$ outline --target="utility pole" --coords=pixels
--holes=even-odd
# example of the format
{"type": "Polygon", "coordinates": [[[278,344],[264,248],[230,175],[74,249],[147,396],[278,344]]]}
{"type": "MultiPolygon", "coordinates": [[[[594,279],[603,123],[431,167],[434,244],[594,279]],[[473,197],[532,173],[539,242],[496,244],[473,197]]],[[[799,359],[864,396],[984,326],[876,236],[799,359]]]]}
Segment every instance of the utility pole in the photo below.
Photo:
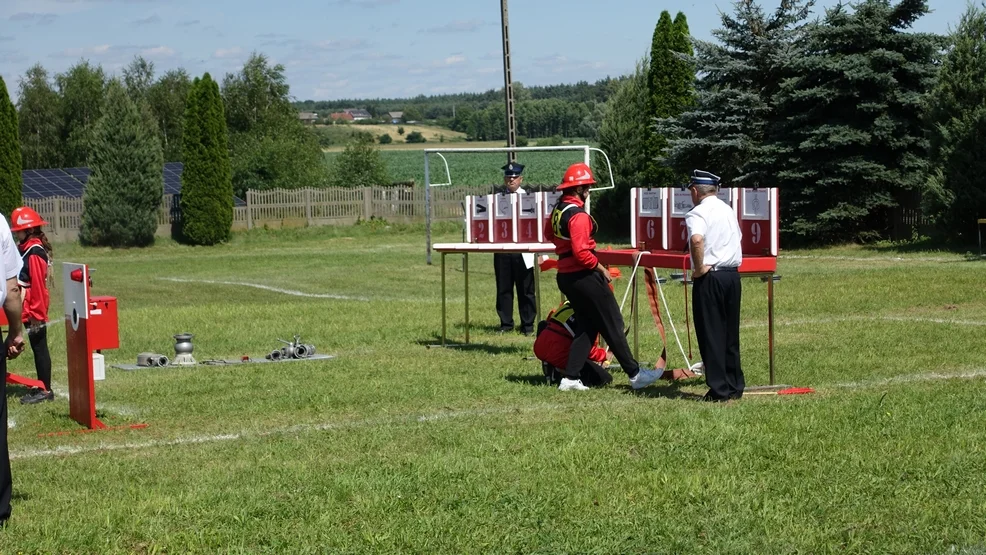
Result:
{"type": "MultiPolygon", "coordinates": [[[[502,30],[503,52],[504,81],[506,112],[507,138],[507,146],[510,148],[516,148],[516,125],[514,111],[514,99],[512,85],[512,78],[510,58],[509,36],[508,13],[507,0],[500,0],[501,6],[501,22],[502,30]]],[[[516,161],[516,153],[512,151],[507,154],[507,163],[516,161]]]]}

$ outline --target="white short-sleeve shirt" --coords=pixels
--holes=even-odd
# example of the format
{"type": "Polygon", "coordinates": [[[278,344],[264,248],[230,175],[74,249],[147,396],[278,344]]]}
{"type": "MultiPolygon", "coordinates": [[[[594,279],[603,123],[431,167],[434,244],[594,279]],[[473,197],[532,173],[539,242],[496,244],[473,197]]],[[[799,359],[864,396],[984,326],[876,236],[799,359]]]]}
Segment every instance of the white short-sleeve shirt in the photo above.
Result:
{"type": "Polygon", "coordinates": [[[713,194],[703,199],[700,203],[687,213],[685,219],[689,238],[695,235],[701,235],[704,239],[704,264],[716,267],[738,267],[742,262],[741,233],[735,213],[731,207],[713,194]]]}
{"type": "Polygon", "coordinates": [[[23,262],[6,218],[0,213],[0,274],[2,274],[4,279],[4,283],[0,285],[0,306],[5,301],[7,293],[6,280],[17,277],[21,270],[23,262]]]}

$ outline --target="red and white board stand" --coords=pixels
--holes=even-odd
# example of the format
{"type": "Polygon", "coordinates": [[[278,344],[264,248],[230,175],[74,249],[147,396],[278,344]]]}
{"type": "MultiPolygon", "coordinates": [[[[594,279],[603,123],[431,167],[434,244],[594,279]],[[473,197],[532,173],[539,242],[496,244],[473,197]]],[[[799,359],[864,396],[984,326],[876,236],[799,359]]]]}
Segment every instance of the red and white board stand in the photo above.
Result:
{"type": "Polygon", "coordinates": [[[65,315],[70,417],[89,429],[101,429],[107,427],[96,417],[95,392],[92,351],[89,334],[89,270],[85,264],[63,263],[63,283],[65,315]]]}
{"type": "MultiPolygon", "coordinates": [[[[687,226],[685,220],[686,214],[694,207],[689,189],[675,188],[669,188],[671,200],[670,215],[668,219],[667,233],[668,241],[667,250],[674,252],[686,252],[688,248],[687,226]]],[[[736,209],[734,189],[722,188],[717,193],[717,197],[728,205],[732,206],[735,213],[736,209]]]]}
{"type": "Polygon", "coordinates": [[[493,221],[492,206],[492,195],[472,195],[466,197],[466,243],[487,243],[491,242],[491,230],[493,221]]]}
{"type": "Polygon", "coordinates": [[[666,188],[632,188],[631,193],[631,245],[640,250],[668,250],[668,233],[665,224],[669,214],[669,196],[670,190],[666,188]]]}
{"type": "Polygon", "coordinates": [[[779,244],[779,211],[778,188],[744,188],[739,191],[739,198],[737,215],[742,235],[742,251],[743,255],[760,256],[778,256],[779,244]]]}
{"type": "Polygon", "coordinates": [[[537,193],[524,193],[517,195],[519,200],[516,204],[517,224],[517,240],[521,243],[540,243],[543,239],[543,220],[541,215],[540,206],[541,196],[537,193]]]}
{"type": "Polygon", "coordinates": [[[517,235],[516,202],[519,195],[500,193],[492,195],[493,215],[493,231],[492,242],[497,243],[512,243],[517,242],[517,235]]]}

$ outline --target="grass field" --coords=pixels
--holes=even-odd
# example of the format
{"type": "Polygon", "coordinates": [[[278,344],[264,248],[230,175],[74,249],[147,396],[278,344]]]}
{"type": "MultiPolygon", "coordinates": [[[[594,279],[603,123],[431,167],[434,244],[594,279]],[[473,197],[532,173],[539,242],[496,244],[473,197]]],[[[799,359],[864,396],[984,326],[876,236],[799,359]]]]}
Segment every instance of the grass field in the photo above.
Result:
{"type": "MultiPolygon", "coordinates": [[[[465,142],[466,134],[461,132],[454,131],[442,126],[423,124],[349,124],[347,125],[340,125],[318,126],[318,129],[328,131],[333,137],[338,137],[340,143],[347,142],[343,140],[353,132],[360,131],[370,133],[376,138],[384,134],[389,134],[394,142],[391,146],[405,144],[405,137],[409,134],[416,131],[422,134],[429,143],[438,144],[443,137],[446,142],[465,142]],[[404,136],[398,133],[398,127],[404,127],[404,136]]],[[[345,145],[330,147],[331,150],[341,151],[345,145]]],[[[416,147],[421,148],[420,143],[416,147]]]]}
{"type": "MultiPolygon", "coordinates": [[[[430,155],[430,179],[432,183],[447,183],[451,172],[453,185],[487,186],[493,183],[502,184],[503,176],[501,168],[506,162],[506,153],[444,153],[448,166],[448,172],[442,159],[435,154],[430,155]]],[[[503,147],[502,143],[433,144],[429,143],[416,148],[380,149],[380,155],[386,166],[393,181],[407,181],[414,180],[416,184],[424,184],[424,157],[423,148],[474,148],[503,147]]],[[[556,185],[569,165],[584,160],[584,151],[538,152],[520,152],[516,160],[525,165],[524,182],[529,185],[556,185]]],[[[340,152],[325,152],[326,161],[331,167],[340,152]]],[[[598,154],[593,153],[592,164],[596,167],[605,163],[598,154]]]]}
{"type": "MultiPolygon", "coordinates": [[[[164,242],[150,249],[117,251],[58,245],[57,260],[86,262],[94,268],[95,292],[119,297],[122,349],[106,352],[107,364],[132,363],[141,350],[173,354],[171,334],[192,332],[199,360],[263,354],[294,333],[339,358],[325,362],[108,372],[96,388],[100,417],[110,426],[147,422],[143,430],[45,436],[77,427],[67,416],[63,326],[51,327],[56,402],[22,407],[15,387],[8,392],[15,514],[0,536],[0,552],[450,552],[628,553],[645,552],[773,553],[778,552],[981,553],[986,547],[986,387],[982,345],[986,322],[981,263],[956,254],[855,248],[784,252],[777,291],[777,369],[780,382],[817,388],[814,396],[751,397],[725,405],[700,404],[701,381],[632,392],[621,375],[606,389],[566,395],[543,385],[526,337],[494,334],[492,262],[488,256],[470,257],[474,349],[427,349],[440,332],[440,266],[425,266],[423,232],[376,224],[352,227],[247,232],[220,248],[191,248],[164,242]]],[[[744,282],[743,359],[749,384],[767,383],[765,285],[748,279],[744,282]]],[[[461,337],[463,275],[456,257],[448,258],[452,334],[461,337]]],[[[653,360],[658,350],[654,326],[644,326],[642,359],[653,360]]],[[[676,323],[683,324],[681,286],[667,289],[676,323]]],[[[34,373],[28,352],[10,365],[13,372],[34,373]]],[[[457,241],[459,232],[447,227],[435,240],[457,241]]],[[[54,292],[51,315],[61,313],[61,295],[54,292]]],[[[683,363],[676,349],[669,349],[673,366],[683,363]]],[[[555,298],[549,273],[545,298],[555,298]]]]}

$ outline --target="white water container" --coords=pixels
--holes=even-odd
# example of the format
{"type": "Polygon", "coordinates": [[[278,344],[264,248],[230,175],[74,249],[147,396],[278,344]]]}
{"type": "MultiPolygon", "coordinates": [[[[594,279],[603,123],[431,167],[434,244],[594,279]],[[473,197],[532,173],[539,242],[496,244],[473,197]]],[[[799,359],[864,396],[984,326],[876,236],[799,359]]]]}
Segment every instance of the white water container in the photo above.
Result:
{"type": "Polygon", "coordinates": [[[93,379],[98,381],[101,380],[105,380],[105,362],[104,355],[97,353],[92,353],[93,371],[93,379]]]}

